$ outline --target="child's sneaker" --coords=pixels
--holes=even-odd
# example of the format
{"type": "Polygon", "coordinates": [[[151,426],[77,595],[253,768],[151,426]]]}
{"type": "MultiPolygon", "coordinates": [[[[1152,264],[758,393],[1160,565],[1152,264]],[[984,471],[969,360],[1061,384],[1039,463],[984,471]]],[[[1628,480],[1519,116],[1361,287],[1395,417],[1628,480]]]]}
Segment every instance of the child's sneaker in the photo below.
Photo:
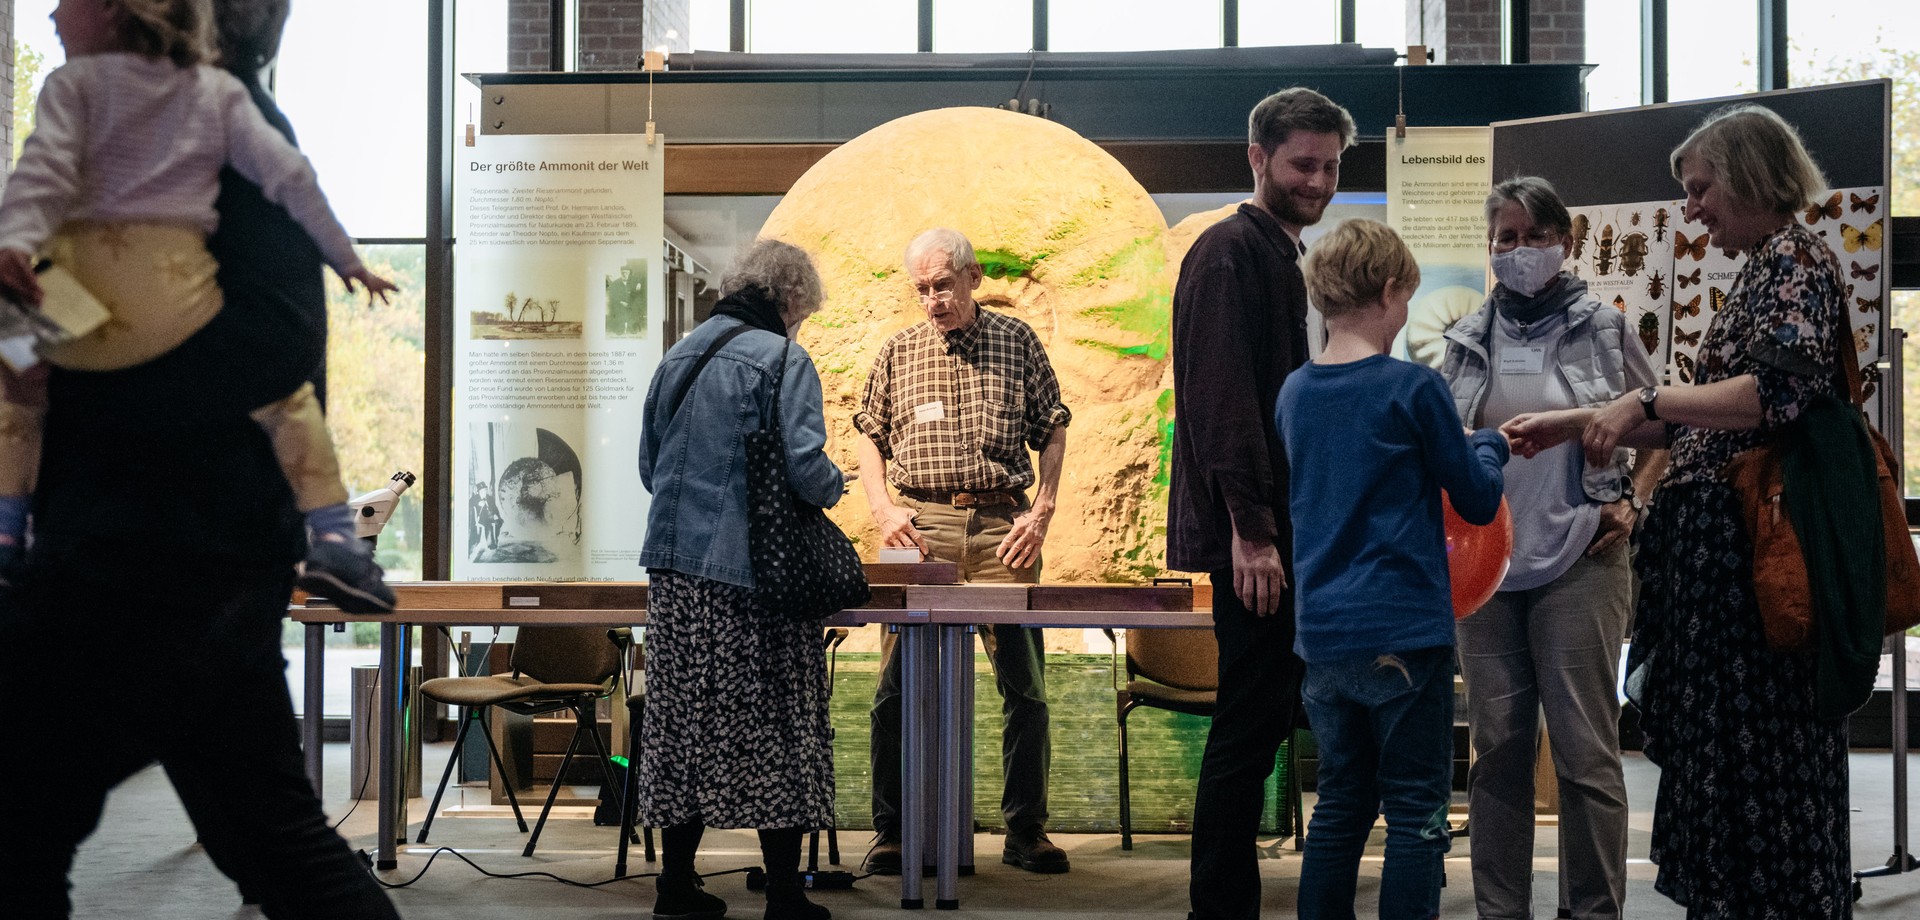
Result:
{"type": "Polygon", "coordinates": [[[341,609],[349,613],[374,614],[392,612],[396,602],[394,592],[383,582],[384,572],[374,560],[370,550],[358,541],[343,541],[321,537],[311,541],[306,559],[298,566],[298,586],[310,594],[330,599],[341,609]]]}

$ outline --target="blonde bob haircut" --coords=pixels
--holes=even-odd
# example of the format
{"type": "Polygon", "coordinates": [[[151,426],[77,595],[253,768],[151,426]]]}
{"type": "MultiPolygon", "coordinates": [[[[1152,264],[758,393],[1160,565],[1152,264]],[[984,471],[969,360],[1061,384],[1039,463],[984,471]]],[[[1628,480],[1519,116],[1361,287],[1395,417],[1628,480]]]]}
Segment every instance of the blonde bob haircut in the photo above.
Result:
{"type": "Polygon", "coordinates": [[[1326,318],[1337,318],[1381,302],[1388,280],[1392,279],[1409,289],[1419,285],[1420,271],[1412,252],[1394,230],[1383,223],[1366,218],[1353,218],[1341,222],[1316,242],[1301,265],[1309,298],[1326,318]]]}
{"type": "Polygon", "coordinates": [[[107,7],[114,15],[123,50],[153,57],[170,59],[175,65],[183,68],[215,62],[215,37],[209,0],[107,0],[107,7]]]}
{"type": "Polygon", "coordinates": [[[1725,107],[1712,113],[1670,156],[1671,172],[1680,181],[1685,160],[1697,156],[1707,167],[1716,183],[1724,185],[1733,198],[1750,206],[1767,208],[1770,213],[1788,213],[1809,205],[1826,187],[1826,179],[1807,151],[1797,130],[1774,111],[1749,102],[1725,107]]]}

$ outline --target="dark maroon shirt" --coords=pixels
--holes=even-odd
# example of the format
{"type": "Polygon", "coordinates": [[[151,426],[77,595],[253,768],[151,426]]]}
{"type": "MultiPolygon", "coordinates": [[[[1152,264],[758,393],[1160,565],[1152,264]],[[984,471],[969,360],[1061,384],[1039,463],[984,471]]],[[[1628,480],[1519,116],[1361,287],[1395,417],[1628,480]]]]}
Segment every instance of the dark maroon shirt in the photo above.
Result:
{"type": "Polygon", "coordinates": [[[1273,216],[1245,202],[1237,212],[1203,232],[1182,263],[1173,303],[1173,345],[1175,422],[1169,497],[1167,566],[1174,570],[1217,573],[1231,569],[1232,522],[1239,521],[1243,537],[1275,540],[1283,560],[1291,560],[1291,528],[1286,514],[1288,485],[1284,454],[1273,423],[1275,400],[1288,373],[1307,362],[1307,295],[1298,263],[1300,251],[1273,216]]]}

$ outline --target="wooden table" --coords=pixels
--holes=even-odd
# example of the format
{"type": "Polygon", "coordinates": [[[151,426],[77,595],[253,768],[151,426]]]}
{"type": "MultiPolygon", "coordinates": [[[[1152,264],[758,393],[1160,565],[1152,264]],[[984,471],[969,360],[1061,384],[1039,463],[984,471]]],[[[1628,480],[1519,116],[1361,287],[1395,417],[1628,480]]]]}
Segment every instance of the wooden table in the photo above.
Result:
{"type": "MultiPolygon", "coordinates": [[[[972,634],[979,625],[1015,625],[1054,628],[1211,628],[1211,616],[1193,611],[1192,589],[1109,586],[953,584],[955,567],[943,563],[908,566],[868,566],[876,597],[869,608],[844,611],[822,620],[823,627],[881,624],[899,630],[902,686],[902,848],[905,867],[932,865],[936,870],[936,907],[949,910],[958,907],[957,879],[962,865],[971,865],[971,771],[974,670],[972,634]]],[[[407,830],[406,798],[399,792],[408,718],[403,664],[411,658],[410,626],[645,626],[645,584],[421,583],[396,585],[400,607],[388,615],[358,615],[320,606],[293,607],[292,618],[307,627],[304,740],[309,778],[320,791],[325,629],[338,623],[380,623],[381,696],[376,711],[380,727],[377,869],[394,869],[407,830]]],[[[908,870],[901,874],[901,905],[908,910],[924,906],[921,872],[908,870]]]]}

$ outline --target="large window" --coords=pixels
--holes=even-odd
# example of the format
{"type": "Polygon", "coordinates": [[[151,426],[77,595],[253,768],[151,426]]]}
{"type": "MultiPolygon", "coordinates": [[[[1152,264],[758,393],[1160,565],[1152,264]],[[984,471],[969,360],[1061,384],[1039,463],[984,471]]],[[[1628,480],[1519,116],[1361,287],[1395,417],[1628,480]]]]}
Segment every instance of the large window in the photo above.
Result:
{"type": "Polygon", "coordinates": [[[1033,36],[1033,14],[1031,0],[934,0],[933,51],[947,53],[981,53],[1026,51],[1031,48],[1033,36]]]}
{"type": "Polygon", "coordinates": [[[1050,51],[1126,51],[1172,49],[1218,48],[1221,44],[1221,15],[1219,2],[1181,3],[1158,0],[1049,0],[1048,46],[1050,51]]]}
{"type": "Polygon", "coordinates": [[[771,53],[904,53],[918,50],[917,3],[908,2],[875,2],[871,0],[750,0],[748,7],[748,51],[771,53]]]}
{"type": "Polygon", "coordinates": [[[1247,47],[1337,43],[1339,39],[1339,5],[1325,0],[1268,0],[1268,2],[1242,2],[1239,7],[1239,45],[1247,47]]]}
{"type": "Polygon", "coordinates": [[[1668,5],[1669,71],[1669,100],[1686,101],[1752,92],[1757,86],[1758,5],[1750,2],[1675,2],[1668,5]]]}
{"type": "Polygon", "coordinates": [[[1584,21],[1585,27],[1586,61],[1597,66],[1586,78],[1587,107],[1591,112],[1642,105],[1642,60],[1641,39],[1642,23],[1641,8],[1638,3],[1590,3],[1586,7],[1584,21]]]}

